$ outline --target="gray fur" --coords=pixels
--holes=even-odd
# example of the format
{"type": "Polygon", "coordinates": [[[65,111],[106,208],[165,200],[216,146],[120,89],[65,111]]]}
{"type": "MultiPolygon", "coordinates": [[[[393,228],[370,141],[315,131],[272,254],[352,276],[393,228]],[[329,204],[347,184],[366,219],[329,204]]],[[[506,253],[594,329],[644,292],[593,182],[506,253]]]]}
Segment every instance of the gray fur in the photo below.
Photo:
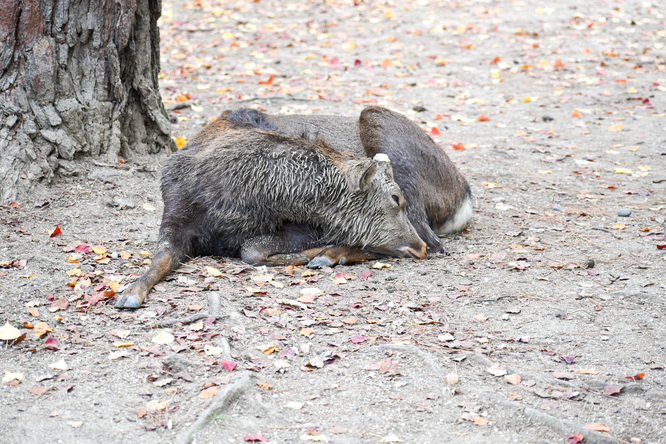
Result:
{"type": "Polygon", "coordinates": [[[415,250],[423,248],[423,243],[409,222],[402,206],[395,203],[394,198],[404,202],[400,188],[392,179],[390,163],[351,156],[343,156],[326,146],[268,131],[227,129],[216,133],[208,132],[169,159],[162,172],[162,191],[165,207],[160,233],[159,247],[175,250],[176,263],[188,256],[209,255],[240,256],[243,245],[258,237],[278,233],[285,224],[306,227],[311,234],[306,245],[291,246],[290,250],[330,244],[344,244],[388,255],[405,256],[408,248],[415,250]]]}

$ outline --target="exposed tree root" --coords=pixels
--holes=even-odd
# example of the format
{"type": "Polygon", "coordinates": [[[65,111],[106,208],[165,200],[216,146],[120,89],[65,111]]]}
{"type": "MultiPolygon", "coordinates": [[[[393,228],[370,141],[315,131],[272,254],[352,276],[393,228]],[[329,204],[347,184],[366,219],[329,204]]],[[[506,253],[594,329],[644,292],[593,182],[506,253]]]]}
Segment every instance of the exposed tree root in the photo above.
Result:
{"type": "Polygon", "coordinates": [[[187,429],[180,433],[174,441],[174,444],[187,444],[191,443],[195,434],[203,429],[214,415],[221,413],[221,411],[228,407],[231,402],[251,387],[251,377],[249,372],[245,372],[240,374],[235,378],[225,387],[223,391],[213,398],[207,408],[200,413],[198,417],[187,429]]]}
{"type": "Polygon", "coordinates": [[[170,327],[180,323],[184,325],[187,324],[193,323],[201,319],[211,316],[207,313],[198,313],[189,317],[181,319],[175,319],[167,320],[156,322],[150,325],[151,328],[161,328],[170,327]]]}
{"type": "Polygon", "coordinates": [[[505,407],[523,414],[527,420],[548,426],[565,437],[571,434],[581,434],[585,439],[584,443],[595,444],[620,444],[620,441],[608,435],[598,432],[586,429],[581,425],[572,421],[555,417],[539,410],[529,407],[527,407],[515,402],[501,400],[499,403],[502,407],[505,407]]]}

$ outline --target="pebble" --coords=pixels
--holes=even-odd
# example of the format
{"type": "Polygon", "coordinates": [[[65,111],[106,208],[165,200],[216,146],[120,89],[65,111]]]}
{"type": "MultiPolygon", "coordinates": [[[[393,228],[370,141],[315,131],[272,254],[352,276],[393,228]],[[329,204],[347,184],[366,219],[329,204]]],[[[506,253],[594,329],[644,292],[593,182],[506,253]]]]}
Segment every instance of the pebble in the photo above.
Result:
{"type": "Polygon", "coordinates": [[[622,208],[624,209],[620,209],[617,214],[620,217],[626,217],[630,216],[632,212],[631,210],[627,208],[622,208]]]}

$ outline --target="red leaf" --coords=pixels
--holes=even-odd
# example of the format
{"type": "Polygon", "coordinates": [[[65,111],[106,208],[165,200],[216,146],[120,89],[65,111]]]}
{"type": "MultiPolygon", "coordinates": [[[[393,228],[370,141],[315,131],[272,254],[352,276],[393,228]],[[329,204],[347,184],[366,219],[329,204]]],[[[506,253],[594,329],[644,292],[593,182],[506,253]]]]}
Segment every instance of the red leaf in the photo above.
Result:
{"type": "Polygon", "coordinates": [[[432,127],[430,132],[432,136],[433,135],[441,135],[441,134],[437,127],[432,127]]]}
{"type": "Polygon", "coordinates": [[[74,250],[74,252],[89,253],[91,250],[89,246],[85,244],[81,244],[77,246],[76,246],[74,250]]]}
{"type": "Polygon", "coordinates": [[[644,378],[645,374],[646,373],[638,373],[638,374],[631,376],[625,376],[625,379],[636,379],[641,380],[644,378]]]}
{"type": "Polygon", "coordinates": [[[580,443],[584,441],[584,437],[582,434],[578,433],[577,434],[573,434],[568,436],[566,440],[567,444],[576,444],[580,443]]]}
{"type": "Polygon", "coordinates": [[[53,337],[49,337],[45,342],[45,348],[52,350],[58,350],[60,347],[59,341],[53,337]]]}
{"type": "Polygon", "coordinates": [[[357,344],[365,342],[368,338],[369,337],[359,336],[358,335],[350,337],[350,341],[355,344],[357,344]]]}
{"type": "Polygon", "coordinates": [[[465,150],[465,147],[463,143],[454,143],[453,145],[452,143],[452,148],[455,150],[465,150]]]}
{"type": "Polygon", "coordinates": [[[657,245],[657,249],[666,249],[666,244],[660,244],[662,245],[657,245]]]}
{"type": "Polygon", "coordinates": [[[267,442],[268,438],[265,437],[260,433],[253,435],[247,435],[244,437],[244,441],[249,442],[267,442]]]}
{"type": "Polygon", "coordinates": [[[605,394],[610,396],[612,395],[619,394],[623,388],[623,386],[619,385],[606,385],[604,389],[605,394]]]}
{"type": "Polygon", "coordinates": [[[499,56],[495,56],[489,63],[490,64],[495,64],[499,62],[500,61],[500,57],[499,56]]]}
{"type": "Polygon", "coordinates": [[[364,280],[372,276],[372,271],[368,270],[364,270],[366,271],[361,272],[359,276],[359,279],[364,280]]]}
{"type": "Polygon", "coordinates": [[[229,371],[233,371],[236,368],[237,364],[237,363],[229,361],[224,359],[221,359],[217,361],[222,367],[229,371]]]}
{"type": "Polygon", "coordinates": [[[51,238],[57,235],[62,233],[59,227],[59,225],[57,225],[54,230],[50,233],[49,237],[51,237],[51,238]]]}
{"type": "Polygon", "coordinates": [[[489,121],[490,119],[484,114],[486,113],[482,113],[479,117],[477,117],[476,121],[480,122],[485,121],[489,121]]]}

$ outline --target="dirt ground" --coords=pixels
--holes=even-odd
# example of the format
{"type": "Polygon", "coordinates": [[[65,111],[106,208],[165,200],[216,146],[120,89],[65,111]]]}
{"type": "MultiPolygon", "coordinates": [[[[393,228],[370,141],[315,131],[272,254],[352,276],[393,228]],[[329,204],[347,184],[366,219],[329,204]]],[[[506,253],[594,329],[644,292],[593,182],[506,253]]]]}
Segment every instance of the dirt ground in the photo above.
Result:
{"type": "Polygon", "coordinates": [[[51,443],[288,442],[378,443],[382,442],[547,443],[556,442],[666,443],[666,248],[665,226],[666,208],[666,21],[663,8],[641,1],[536,2],[522,1],[202,1],[163,1],[162,36],[163,98],[173,120],[173,137],[191,137],[212,117],[231,107],[248,106],[272,112],[358,115],[365,105],[379,104],[409,115],[434,137],[469,180],[475,197],[475,217],[465,233],[445,239],[446,254],[424,260],[393,260],[312,271],[302,268],[253,268],[231,258],[201,258],[188,262],[152,292],[145,307],[132,312],[113,309],[114,293],[141,274],[154,251],[162,206],[158,184],[161,159],[82,163],[79,175],[61,178],[20,201],[0,207],[0,319],[18,329],[24,340],[0,348],[0,369],[5,370],[0,411],[0,442],[51,443]]]}

